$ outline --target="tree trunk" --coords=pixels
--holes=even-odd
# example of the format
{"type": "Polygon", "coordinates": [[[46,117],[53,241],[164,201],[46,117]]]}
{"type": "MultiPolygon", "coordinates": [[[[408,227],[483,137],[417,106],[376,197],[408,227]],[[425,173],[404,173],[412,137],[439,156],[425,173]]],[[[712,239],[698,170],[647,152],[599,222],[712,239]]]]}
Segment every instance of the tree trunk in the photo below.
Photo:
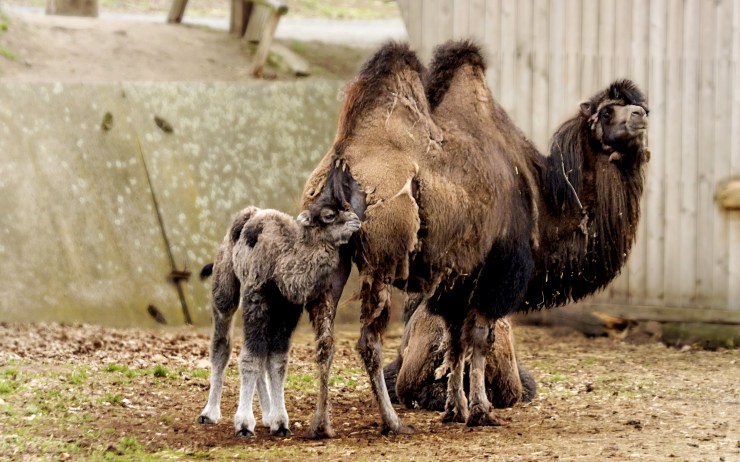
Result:
{"type": "Polygon", "coordinates": [[[98,0],[47,0],[46,7],[46,14],[76,16],[84,16],[97,17],[98,13],[98,0]]]}

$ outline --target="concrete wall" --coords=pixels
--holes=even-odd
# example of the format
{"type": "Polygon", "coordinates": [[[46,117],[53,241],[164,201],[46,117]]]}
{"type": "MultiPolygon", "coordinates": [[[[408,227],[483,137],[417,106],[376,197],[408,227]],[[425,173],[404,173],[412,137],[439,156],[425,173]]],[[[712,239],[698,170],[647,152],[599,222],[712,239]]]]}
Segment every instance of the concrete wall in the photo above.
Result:
{"type": "Polygon", "coordinates": [[[196,325],[209,323],[208,287],[196,278],[201,265],[210,261],[233,215],[247,204],[277,208],[295,215],[304,180],[334,139],[342,82],[309,81],[290,83],[248,82],[237,84],[162,83],[150,84],[76,85],[0,84],[0,321],[50,320],[125,325],[148,325],[155,323],[146,311],[149,304],[157,306],[170,324],[183,323],[183,313],[175,285],[167,279],[172,269],[170,254],[178,270],[189,269],[195,274],[183,284],[185,300],[196,325]],[[154,200],[158,201],[163,227],[159,222],[154,200]]]}

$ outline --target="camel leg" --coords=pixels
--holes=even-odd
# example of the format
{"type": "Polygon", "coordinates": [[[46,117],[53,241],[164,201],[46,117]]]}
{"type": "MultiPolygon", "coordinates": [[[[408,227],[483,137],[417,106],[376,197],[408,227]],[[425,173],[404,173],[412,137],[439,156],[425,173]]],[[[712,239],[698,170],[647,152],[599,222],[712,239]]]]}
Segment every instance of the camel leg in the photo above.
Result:
{"type": "Polygon", "coordinates": [[[270,427],[270,421],[269,419],[272,407],[270,390],[269,375],[269,370],[265,373],[260,375],[257,381],[257,389],[262,417],[262,423],[264,427],[270,427]]]}
{"type": "Polygon", "coordinates": [[[465,395],[463,383],[464,369],[464,351],[461,339],[461,327],[458,323],[452,324],[446,323],[446,333],[448,346],[443,363],[436,372],[436,378],[441,378],[443,373],[449,368],[449,373],[447,383],[447,396],[442,421],[446,423],[462,423],[466,421],[468,417],[468,403],[465,395]]]}
{"type": "Polygon", "coordinates": [[[340,263],[332,278],[330,294],[324,294],[318,301],[311,304],[306,307],[315,332],[316,344],[316,358],[319,382],[319,390],[315,415],[312,421],[311,427],[305,436],[312,439],[332,438],[336,436],[331,424],[329,393],[329,377],[334,351],[334,342],[333,329],[337,306],[351,270],[351,254],[347,248],[343,246],[340,250],[340,263]]]}
{"type": "Polygon", "coordinates": [[[466,422],[468,426],[487,426],[502,425],[504,422],[493,414],[491,404],[487,397],[485,385],[486,357],[493,345],[494,335],[493,322],[471,311],[463,327],[463,342],[470,347],[470,412],[466,422]]]}
{"type": "Polygon", "coordinates": [[[266,358],[255,354],[251,352],[245,342],[239,360],[239,369],[241,381],[239,404],[234,419],[235,433],[237,437],[252,438],[256,437],[254,432],[256,423],[253,411],[253,397],[257,382],[260,376],[265,374],[266,358]]]}
{"type": "Polygon", "coordinates": [[[270,395],[272,402],[272,408],[268,418],[269,422],[270,433],[274,435],[288,437],[291,433],[289,429],[289,420],[284,399],[284,384],[288,360],[288,352],[281,353],[271,353],[267,362],[267,370],[269,377],[270,391],[270,395]]]}
{"type": "Polygon", "coordinates": [[[371,386],[377,401],[381,415],[383,427],[382,433],[409,434],[413,433],[413,428],[402,424],[396,412],[392,406],[383,374],[381,349],[382,343],[381,336],[387,325],[389,319],[390,299],[390,287],[378,280],[364,279],[362,289],[362,310],[361,317],[362,327],[357,347],[371,382],[371,386]]]}
{"type": "MultiPolygon", "coordinates": [[[[230,262],[221,260],[215,267],[214,272],[212,294],[213,305],[212,312],[212,325],[213,329],[211,341],[210,356],[211,362],[210,385],[208,401],[196,421],[201,424],[214,424],[221,418],[221,400],[224,374],[231,352],[231,333],[233,316],[238,307],[240,284],[232,270],[230,262]]],[[[223,259],[223,254],[218,256],[223,259]]]]}

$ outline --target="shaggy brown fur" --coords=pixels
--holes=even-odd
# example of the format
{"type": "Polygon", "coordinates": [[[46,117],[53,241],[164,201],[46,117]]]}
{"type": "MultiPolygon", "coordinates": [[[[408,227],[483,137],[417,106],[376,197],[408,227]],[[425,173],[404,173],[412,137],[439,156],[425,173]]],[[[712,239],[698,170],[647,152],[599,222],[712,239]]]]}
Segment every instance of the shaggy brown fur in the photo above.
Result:
{"type": "MultiPolygon", "coordinates": [[[[351,243],[350,252],[361,273],[362,329],[358,346],[379,404],[384,431],[406,432],[389,400],[380,364],[380,339],[388,318],[390,285],[423,294],[429,311],[443,316],[449,336],[445,365],[450,369],[445,421],[466,421],[470,425],[496,425],[485,391],[485,361],[493,341],[495,321],[513,312],[563,304],[601,289],[619,273],[634,240],[643,184],[643,167],[648,158],[644,135],[647,121],[644,95],[629,81],[618,81],[583,105],[580,112],[556,131],[548,157],[540,154],[492,97],[486,85],[484,61],[478,47],[468,42],[449,42],[437,50],[425,83],[415,56],[406,45],[388,44],[367,62],[347,91],[335,144],[310,177],[304,191],[304,205],[309,208],[337,198],[335,183],[354,184],[363,195],[342,188],[343,202],[367,217],[363,230],[351,243]],[[470,407],[463,391],[463,354],[470,354],[470,407]]],[[[328,426],[328,415],[321,419],[328,426]]]]}
{"type": "Polygon", "coordinates": [[[264,423],[273,434],[285,436],[291,434],[283,394],[289,342],[304,306],[320,299],[329,290],[333,275],[340,263],[339,246],[348,242],[350,236],[360,228],[360,220],[354,212],[323,207],[313,219],[307,210],[295,219],[281,212],[248,207],[238,214],[226,235],[213,265],[204,267],[200,277],[206,277],[213,271],[213,330],[211,350],[211,384],[208,402],[198,418],[198,423],[215,423],[221,417],[220,404],[224,370],[230,355],[230,335],[232,318],[239,304],[240,292],[244,318],[244,343],[240,357],[241,390],[239,404],[234,421],[236,435],[253,439],[255,423],[252,407],[253,392],[258,387],[264,423]]]}
{"type": "MultiPolygon", "coordinates": [[[[444,354],[447,348],[445,337],[445,326],[441,317],[431,315],[422,305],[416,309],[406,322],[398,356],[393,362],[384,368],[384,376],[392,402],[401,403],[410,408],[416,407],[443,412],[446,400],[447,377],[436,378],[435,371],[443,364],[444,354]]],[[[513,330],[509,318],[503,318],[496,321],[494,328],[495,333],[493,345],[486,358],[486,393],[493,406],[499,408],[510,407],[519,401],[530,402],[536,394],[536,384],[530,373],[519,365],[515,354],[513,330]]],[[[413,304],[419,300],[412,297],[405,305],[413,304]]]]}

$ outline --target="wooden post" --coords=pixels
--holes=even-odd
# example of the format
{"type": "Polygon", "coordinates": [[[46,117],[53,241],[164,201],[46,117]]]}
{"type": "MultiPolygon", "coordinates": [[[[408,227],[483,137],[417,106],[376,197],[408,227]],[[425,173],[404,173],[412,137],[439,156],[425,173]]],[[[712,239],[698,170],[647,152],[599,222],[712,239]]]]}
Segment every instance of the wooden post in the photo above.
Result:
{"type": "Polygon", "coordinates": [[[46,7],[46,15],[53,15],[82,16],[97,17],[98,15],[98,5],[97,0],[47,0],[46,7]]]}
{"type": "Polygon", "coordinates": [[[170,11],[167,18],[167,23],[175,23],[179,24],[182,20],[188,0],[173,0],[170,11]]]}
{"type": "Polygon", "coordinates": [[[264,68],[269,52],[270,46],[272,42],[280,17],[289,10],[282,0],[253,0],[252,3],[268,7],[271,10],[269,16],[262,32],[262,36],[253,60],[252,71],[252,75],[256,77],[262,77],[264,68]]]}

